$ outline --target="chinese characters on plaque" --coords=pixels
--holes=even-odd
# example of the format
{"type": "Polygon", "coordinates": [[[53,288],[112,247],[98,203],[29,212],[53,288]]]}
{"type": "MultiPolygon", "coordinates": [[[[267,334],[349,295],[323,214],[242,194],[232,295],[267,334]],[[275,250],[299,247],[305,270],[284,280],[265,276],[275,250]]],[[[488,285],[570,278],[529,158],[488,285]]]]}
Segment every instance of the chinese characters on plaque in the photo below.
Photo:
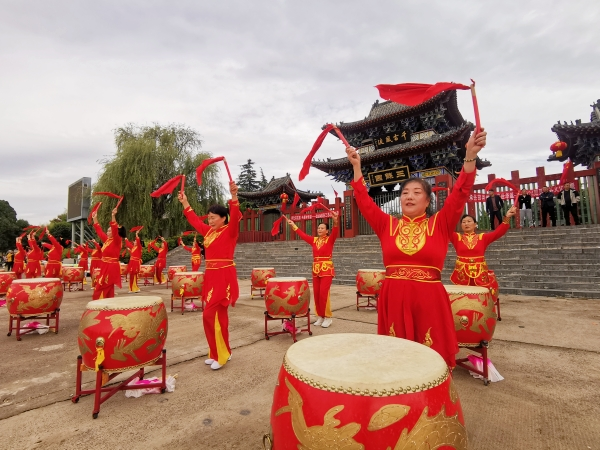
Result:
{"type": "Polygon", "coordinates": [[[378,149],[389,147],[395,145],[406,143],[411,141],[411,134],[409,130],[397,130],[399,131],[389,133],[373,138],[374,145],[378,149]]]}
{"type": "Polygon", "coordinates": [[[368,173],[369,182],[370,186],[378,186],[387,184],[400,182],[408,179],[410,175],[408,166],[402,166],[394,168],[375,172],[368,173]]]}

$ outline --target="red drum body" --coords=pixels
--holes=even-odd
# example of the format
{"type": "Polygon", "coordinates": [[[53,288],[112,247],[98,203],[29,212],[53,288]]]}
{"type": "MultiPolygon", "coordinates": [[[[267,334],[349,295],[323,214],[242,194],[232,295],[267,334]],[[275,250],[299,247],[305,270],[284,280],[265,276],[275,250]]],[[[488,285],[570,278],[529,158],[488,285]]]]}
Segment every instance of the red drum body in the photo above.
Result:
{"type": "Polygon", "coordinates": [[[173,274],[172,283],[172,293],[174,297],[186,299],[187,298],[201,298],[204,278],[204,272],[178,272],[173,274]]]}
{"type": "Polygon", "coordinates": [[[499,294],[499,285],[496,277],[494,271],[490,270],[488,270],[488,274],[489,284],[488,286],[491,294],[493,298],[494,302],[497,302],[499,294]]]}
{"type": "Polygon", "coordinates": [[[96,358],[104,356],[104,360],[100,363],[104,372],[120,372],[153,364],[160,356],[167,337],[168,326],[166,309],[161,298],[153,296],[140,297],[134,296],[98,300],[89,302],[80,320],[78,336],[78,343],[83,363],[88,369],[95,370],[96,358]]]}
{"type": "Polygon", "coordinates": [[[85,273],[84,269],[80,267],[74,266],[62,266],[62,279],[63,283],[82,283],[84,279],[85,273]]]}
{"type": "Polygon", "coordinates": [[[252,268],[251,279],[252,287],[260,289],[264,289],[266,286],[268,280],[276,276],[275,268],[252,268]]]}
{"type": "Polygon", "coordinates": [[[12,281],[17,279],[16,273],[14,272],[0,272],[0,296],[5,295],[6,295],[9,287],[12,282],[12,281]]]}
{"type": "Polygon", "coordinates": [[[178,272],[187,272],[187,266],[183,265],[178,265],[180,266],[170,266],[168,267],[167,276],[168,281],[172,281],[173,280],[173,276],[178,272]]]}
{"type": "Polygon", "coordinates": [[[296,277],[275,277],[267,280],[265,291],[265,304],[268,315],[273,318],[290,318],[293,314],[296,316],[305,316],[308,310],[310,301],[310,290],[308,282],[306,278],[296,277]]]}
{"type": "Polygon", "coordinates": [[[271,415],[271,433],[263,438],[264,447],[278,450],[317,449],[325,448],[353,450],[374,449],[422,449],[445,448],[459,450],[467,450],[467,434],[459,398],[446,364],[439,354],[423,345],[402,339],[386,336],[358,334],[331,334],[306,339],[292,345],[286,353],[275,389],[271,415]]]}
{"type": "Polygon", "coordinates": [[[37,278],[35,279],[13,280],[9,287],[6,297],[9,315],[34,315],[51,313],[59,309],[63,298],[63,290],[61,280],[57,278],[37,278]]]}
{"type": "Polygon", "coordinates": [[[359,269],[356,276],[356,287],[359,294],[366,296],[375,297],[379,292],[385,278],[385,271],[365,269],[359,269]]]}
{"type": "Polygon", "coordinates": [[[120,263],[120,273],[122,277],[126,277],[127,275],[127,264],[120,263]]]}
{"type": "Polygon", "coordinates": [[[152,265],[143,265],[141,266],[140,267],[140,271],[138,275],[141,278],[153,278],[154,274],[154,266],[152,265]]]}
{"type": "Polygon", "coordinates": [[[458,342],[460,347],[476,347],[480,345],[481,341],[491,342],[496,324],[497,316],[495,311],[493,299],[489,289],[476,286],[450,285],[444,285],[449,295],[458,342]]]}

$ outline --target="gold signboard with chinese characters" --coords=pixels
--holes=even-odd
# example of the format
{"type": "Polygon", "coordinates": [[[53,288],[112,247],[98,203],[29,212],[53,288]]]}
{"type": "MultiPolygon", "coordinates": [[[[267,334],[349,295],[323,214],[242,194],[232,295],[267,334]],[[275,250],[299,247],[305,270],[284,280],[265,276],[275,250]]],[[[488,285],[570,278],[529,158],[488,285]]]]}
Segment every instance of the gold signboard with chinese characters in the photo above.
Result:
{"type": "Polygon", "coordinates": [[[374,138],[373,139],[376,149],[380,149],[400,144],[406,143],[411,141],[411,132],[408,130],[397,130],[399,131],[387,133],[374,138]]]}
{"type": "Polygon", "coordinates": [[[402,166],[394,168],[368,173],[369,182],[370,186],[377,186],[401,182],[409,178],[410,174],[408,166],[402,166]]]}

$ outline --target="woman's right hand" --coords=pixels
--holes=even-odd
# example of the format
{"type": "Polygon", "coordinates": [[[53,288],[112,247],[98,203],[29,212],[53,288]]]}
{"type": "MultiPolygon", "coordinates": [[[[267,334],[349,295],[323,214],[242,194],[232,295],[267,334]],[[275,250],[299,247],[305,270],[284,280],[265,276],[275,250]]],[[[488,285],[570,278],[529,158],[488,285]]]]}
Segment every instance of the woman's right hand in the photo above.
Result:
{"type": "Polygon", "coordinates": [[[286,217],[286,220],[289,225],[293,225],[295,224],[294,221],[293,221],[289,218],[286,217]]]}
{"type": "Polygon", "coordinates": [[[184,207],[184,208],[188,208],[190,206],[186,195],[184,191],[180,191],[178,194],[178,197],[177,197],[180,202],[184,207]]]}
{"type": "Polygon", "coordinates": [[[346,150],[347,155],[348,159],[352,165],[354,167],[358,166],[359,168],[361,163],[359,154],[354,147],[347,147],[346,150]]]}

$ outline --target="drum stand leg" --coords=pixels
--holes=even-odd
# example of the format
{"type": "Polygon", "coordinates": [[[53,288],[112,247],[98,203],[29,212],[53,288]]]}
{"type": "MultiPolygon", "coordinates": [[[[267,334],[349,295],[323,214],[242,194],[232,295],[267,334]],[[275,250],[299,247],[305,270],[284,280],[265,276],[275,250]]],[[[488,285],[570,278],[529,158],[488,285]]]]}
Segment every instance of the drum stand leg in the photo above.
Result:
{"type": "Polygon", "coordinates": [[[56,333],[57,335],[59,327],[59,323],[60,309],[58,308],[54,311],[43,315],[29,316],[25,317],[21,315],[9,315],[9,331],[6,336],[11,336],[12,332],[15,331],[17,341],[21,341],[21,336],[38,331],[36,328],[26,329],[21,327],[21,321],[38,319],[46,321],[46,325],[56,333]],[[54,319],[54,325],[50,327],[50,320],[54,319]],[[16,326],[13,325],[13,321],[16,321],[16,326]]]}
{"type": "Polygon", "coordinates": [[[269,340],[271,336],[283,334],[292,334],[293,342],[297,342],[296,333],[296,319],[307,318],[307,328],[302,329],[299,331],[307,331],[311,337],[313,333],[310,328],[310,307],[305,315],[299,316],[292,314],[289,319],[287,318],[272,317],[268,314],[268,310],[264,312],[265,318],[264,330],[265,334],[265,339],[269,340]],[[278,331],[268,332],[268,322],[273,320],[281,320],[282,325],[286,320],[290,320],[293,331],[278,331]]]}
{"type": "Polygon", "coordinates": [[[482,358],[483,367],[481,371],[476,368],[469,362],[468,358],[462,358],[456,360],[456,365],[461,367],[472,372],[482,376],[483,380],[485,386],[488,386],[490,382],[489,378],[488,363],[488,356],[487,352],[489,344],[488,341],[483,340],[478,347],[462,347],[467,349],[480,354],[482,358]]]}
{"type": "Polygon", "coordinates": [[[96,374],[95,389],[82,390],[82,372],[88,370],[82,363],[82,359],[81,355],[77,357],[76,390],[76,394],[70,399],[74,403],[78,403],[80,397],[84,395],[94,394],[94,404],[92,417],[96,419],[100,411],[100,406],[117,392],[123,390],[144,389],[148,388],[159,387],[163,394],[166,390],[166,349],[163,349],[161,357],[150,365],[161,365],[161,370],[162,378],[160,382],[145,384],[141,385],[127,386],[130,382],[137,378],[141,380],[145,376],[144,367],[139,369],[132,375],[122,382],[114,386],[108,387],[102,387],[123,372],[109,373],[105,372],[101,365],[96,374]],[[102,396],[103,392],[106,395],[102,396]]]}
{"type": "Polygon", "coordinates": [[[356,301],[356,308],[358,312],[361,308],[373,308],[377,309],[377,303],[372,303],[372,301],[378,302],[377,301],[378,293],[374,296],[367,296],[363,295],[358,291],[355,293],[357,294],[356,301]],[[363,298],[366,297],[367,299],[367,304],[365,305],[360,305],[359,303],[359,299],[363,298]]]}
{"type": "Polygon", "coordinates": [[[264,297],[264,291],[263,293],[264,288],[257,288],[251,285],[251,299],[255,298],[254,297],[253,291],[258,290],[259,292],[259,296],[260,298],[264,297]]]}
{"type": "Polygon", "coordinates": [[[497,320],[499,321],[503,320],[501,319],[500,308],[500,299],[498,296],[497,299],[495,303],[495,305],[497,309],[497,320]]]}

